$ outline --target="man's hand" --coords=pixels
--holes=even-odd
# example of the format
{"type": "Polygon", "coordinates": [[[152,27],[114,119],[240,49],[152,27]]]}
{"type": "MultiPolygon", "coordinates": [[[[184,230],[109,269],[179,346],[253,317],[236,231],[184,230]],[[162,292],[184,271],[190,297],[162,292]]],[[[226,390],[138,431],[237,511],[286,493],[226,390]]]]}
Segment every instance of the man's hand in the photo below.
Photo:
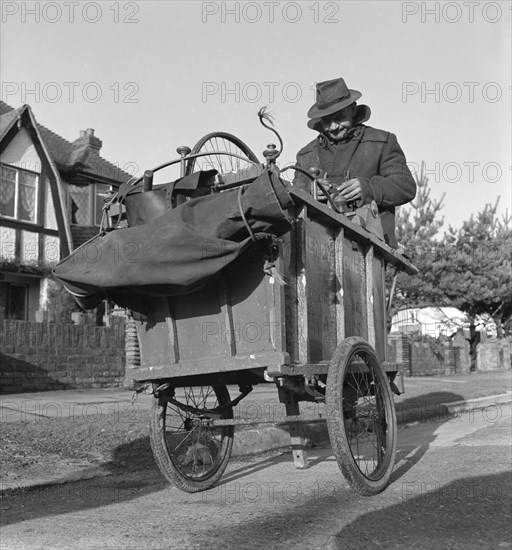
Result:
{"type": "Polygon", "coordinates": [[[347,202],[351,202],[362,198],[362,188],[361,183],[358,178],[353,178],[344,182],[337,187],[339,194],[337,198],[343,198],[343,200],[347,202]]]}

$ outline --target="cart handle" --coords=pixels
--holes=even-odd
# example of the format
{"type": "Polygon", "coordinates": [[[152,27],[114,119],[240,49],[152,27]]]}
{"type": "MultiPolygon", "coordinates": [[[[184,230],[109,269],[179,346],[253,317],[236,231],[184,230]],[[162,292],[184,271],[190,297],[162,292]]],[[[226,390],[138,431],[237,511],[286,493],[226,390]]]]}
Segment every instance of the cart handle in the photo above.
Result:
{"type": "Polygon", "coordinates": [[[336,213],[340,214],[344,214],[337,206],[334,201],[330,194],[324,185],[317,176],[318,175],[313,175],[305,170],[295,165],[284,166],[280,171],[279,169],[279,174],[287,170],[293,169],[309,177],[324,194],[332,208],[336,213]]]}

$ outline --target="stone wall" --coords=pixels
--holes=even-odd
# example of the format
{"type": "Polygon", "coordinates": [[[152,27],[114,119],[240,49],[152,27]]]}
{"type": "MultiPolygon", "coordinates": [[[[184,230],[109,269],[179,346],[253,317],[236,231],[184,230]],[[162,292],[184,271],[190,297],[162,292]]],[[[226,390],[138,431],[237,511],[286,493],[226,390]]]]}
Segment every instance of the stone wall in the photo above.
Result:
{"type": "Polygon", "coordinates": [[[436,353],[427,342],[413,342],[411,345],[411,365],[410,372],[411,376],[422,376],[445,375],[445,360],[444,347],[441,352],[436,353]]]}
{"type": "MultiPolygon", "coordinates": [[[[470,368],[469,343],[463,335],[456,335],[451,341],[433,346],[427,341],[416,341],[411,337],[398,333],[391,333],[388,337],[388,343],[389,361],[400,365],[406,376],[426,376],[464,374],[469,374],[470,368]]],[[[477,345],[477,371],[503,370],[512,368],[511,356],[512,346],[509,340],[487,340],[477,345]]]]}
{"type": "Polygon", "coordinates": [[[38,391],[59,389],[117,387],[123,384],[125,363],[124,340],[124,318],[114,318],[113,326],[78,325],[51,323],[42,323],[6,320],[0,323],[0,391],[5,392],[38,391]]]}
{"type": "Polygon", "coordinates": [[[477,346],[477,370],[482,371],[488,371],[510,369],[512,368],[512,359],[511,361],[512,347],[509,340],[487,340],[477,346]]]}

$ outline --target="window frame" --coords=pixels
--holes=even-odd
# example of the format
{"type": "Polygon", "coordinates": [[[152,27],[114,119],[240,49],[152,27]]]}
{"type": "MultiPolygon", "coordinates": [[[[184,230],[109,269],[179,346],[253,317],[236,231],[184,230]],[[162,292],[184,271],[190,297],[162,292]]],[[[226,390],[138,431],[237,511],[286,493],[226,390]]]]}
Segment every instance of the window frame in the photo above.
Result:
{"type": "Polygon", "coordinates": [[[3,287],[1,292],[4,297],[5,301],[3,305],[5,318],[8,320],[28,321],[29,303],[29,297],[30,293],[28,284],[15,282],[7,282],[1,281],[3,287]],[[23,306],[22,311],[20,311],[22,318],[14,317],[11,307],[12,303],[12,294],[14,288],[23,290],[23,306]]]}
{"type": "Polygon", "coordinates": [[[40,207],[41,177],[41,173],[14,165],[9,163],[1,162],[0,165],[0,175],[3,168],[4,167],[10,168],[16,172],[14,202],[14,216],[10,216],[2,213],[0,213],[0,218],[11,220],[36,226],[41,225],[40,214],[40,207]],[[30,220],[22,219],[20,215],[21,202],[20,197],[21,193],[20,184],[20,173],[23,172],[35,176],[35,187],[34,192],[35,196],[34,211],[34,221],[30,220]]]}
{"type": "Polygon", "coordinates": [[[70,225],[74,227],[101,227],[101,219],[96,220],[96,210],[97,200],[100,193],[105,193],[106,190],[100,190],[104,186],[108,187],[108,191],[112,192],[113,188],[112,184],[97,182],[96,182],[79,185],[72,183],[68,184],[68,217],[70,225]],[[76,187],[87,188],[87,193],[83,193],[87,196],[87,224],[78,224],[72,222],[71,201],[71,187],[72,185],[76,187]]]}

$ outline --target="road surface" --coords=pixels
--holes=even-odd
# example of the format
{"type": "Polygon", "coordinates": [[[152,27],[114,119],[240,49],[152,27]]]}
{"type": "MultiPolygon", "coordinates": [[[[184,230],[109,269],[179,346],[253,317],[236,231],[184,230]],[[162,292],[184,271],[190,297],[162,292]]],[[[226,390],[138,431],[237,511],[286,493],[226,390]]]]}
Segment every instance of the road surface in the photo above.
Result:
{"type": "Polygon", "coordinates": [[[314,549],[388,548],[413,549],[512,549],[511,484],[511,404],[467,412],[448,422],[427,422],[400,428],[397,461],[391,485],[377,497],[363,497],[354,492],[343,479],[329,448],[317,449],[310,453],[311,467],[306,470],[295,470],[289,453],[231,462],[219,486],[204,493],[186,494],[168,485],[153,466],[143,473],[99,478],[8,495],[1,500],[2,525],[0,543],[2,549],[50,548],[55,549],[237,549],[241,548],[314,549]]]}

